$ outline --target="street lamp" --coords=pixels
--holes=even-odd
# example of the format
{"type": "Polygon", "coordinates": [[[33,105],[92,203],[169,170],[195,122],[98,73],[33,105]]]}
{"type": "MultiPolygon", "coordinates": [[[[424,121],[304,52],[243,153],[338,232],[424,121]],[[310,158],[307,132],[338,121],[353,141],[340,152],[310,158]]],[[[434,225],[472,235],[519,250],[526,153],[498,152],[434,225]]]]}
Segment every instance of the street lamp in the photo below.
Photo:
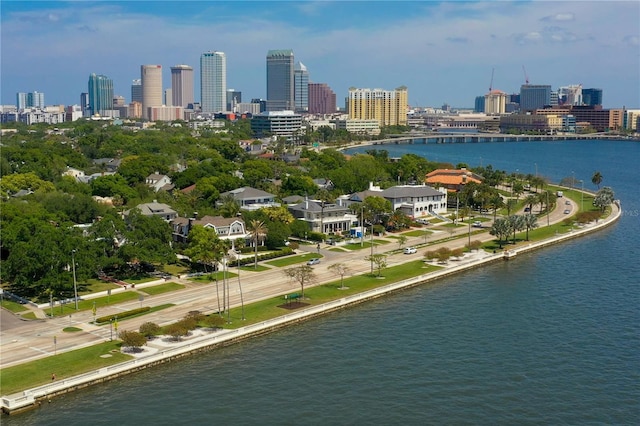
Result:
{"type": "Polygon", "coordinates": [[[79,309],[78,306],[77,283],[76,276],[75,259],[75,255],[76,251],[74,248],[72,251],[72,265],[73,277],[74,291],[75,307],[76,311],[79,309]]]}

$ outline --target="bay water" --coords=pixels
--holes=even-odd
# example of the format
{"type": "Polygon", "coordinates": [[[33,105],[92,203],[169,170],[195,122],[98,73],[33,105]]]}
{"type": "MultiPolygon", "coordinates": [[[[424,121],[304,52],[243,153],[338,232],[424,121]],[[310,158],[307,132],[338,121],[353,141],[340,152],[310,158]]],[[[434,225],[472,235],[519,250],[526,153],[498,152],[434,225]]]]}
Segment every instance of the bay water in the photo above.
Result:
{"type": "MultiPolygon", "coordinates": [[[[539,174],[557,182],[568,175],[584,181],[584,189],[595,189],[590,178],[596,170],[604,176],[602,185],[611,186],[622,203],[623,217],[608,229],[501,263],[485,266],[225,348],[190,357],[57,398],[35,410],[2,418],[2,425],[156,424],[329,425],[423,425],[427,424],[484,425],[597,424],[640,425],[640,264],[638,259],[640,230],[639,171],[640,143],[624,141],[565,141],[375,146],[395,157],[410,152],[438,161],[484,165],[513,172],[539,174]]],[[[360,147],[349,152],[364,151],[375,147],[360,147]]]]}

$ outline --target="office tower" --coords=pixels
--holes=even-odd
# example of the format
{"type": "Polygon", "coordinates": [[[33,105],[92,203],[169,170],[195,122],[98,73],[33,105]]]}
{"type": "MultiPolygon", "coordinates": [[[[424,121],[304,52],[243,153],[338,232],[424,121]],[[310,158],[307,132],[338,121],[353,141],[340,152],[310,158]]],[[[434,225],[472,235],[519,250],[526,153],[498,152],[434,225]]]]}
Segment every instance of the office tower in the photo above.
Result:
{"type": "Polygon", "coordinates": [[[27,108],[27,93],[25,92],[18,92],[16,96],[16,101],[17,109],[20,110],[27,108]]]}
{"type": "Polygon", "coordinates": [[[141,80],[139,79],[135,79],[132,81],[131,90],[131,102],[137,102],[142,103],[142,89],[141,80]]]}
{"type": "Polygon", "coordinates": [[[113,101],[113,106],[124,106],[125,104],[125,99],[123,96],[117,95],[119,96],[114,96],[113,101]]]}
{"type": "Polygon", "coordinates": [[[163,91],[162,90],[162,65],[141,65],[141,72],[142,98],[142,118],[149,119],[149,113],[148,108],[162,106],[163,91]]]}
{"type": "Polygon", "coordinates": [[[171,80],[172,84],[171,88],[172,92],[172,100],[171,104],[175,106],[181,106],[188,109],[188,105],[194,103],[194,93],[193,72],[193,68],[187,65],[177,65],[171,68],[171,80]]]}
{"type": "Polygon", "coordinates": [[[484,112],[485,98],[484,96],[476,96],[475,99],[474,108],[474,112],[478,113],[482,113],[484,112]]]}
{"type": "Polygon", "coordinates": [[[260,111],[258,112],[265,112],[267,109],[267,101],[263,99],[256,98],[252,98],[251,103],[256,103],[260,105],[260,111]]]}
{"type": "Polygon", "coordinates": [[[29,108],[45,108],[44,93],[35,91],[30,93],[18,92],[16,95],[16,105],[18,110],[29,108]]]}
{"type": "Polygon", "coordinates": [[[106,112],[113,110],[113,100],[114,96],[113,89],[113,82],[109,77],[92,73],[89,78],[88,84],[89,104],[88,111],[90,115],[100,114],[98,115],[110,115],[106,112]]]}
{"type": "Polygon", "coordinates": [[[520,111],[530,111],[541,108],[548,105],[551,105],[551,85],[532,85],[526,84],[521,86],[520,95],[520,111]]]}
{"type": "Polygon", "coordinates": [[[582,90],[583,102],[586,105],[591,106],[602,105],[603,92],[602,89],[594,88],[591,88],[582,90]]]}
{"type": "Polygon", "coordinates": [[[226,111],[230,111],[235,112],[235,109],[238,104],[242,102],[242,95],[240,91],[237,91],[233,89],[227,89],[226,96],[226,111]]]}
{"type": "Polygon", "coordinates": [[[560,87],[558,91],[558,105],[583,105],[582,85],[571,85],[569,86],[560,87]]]}
{"type": "Polygon", "coordinates": [[[80,105],[82,112],[83,117],[90,117],[91,113],[89,107],[89,93],[87,92],[82,92],[80,96],[80,105]]]}
{"type": "Polygon", "coordinates": [[[307,69],[303,63],[298,62],[294,70],[294,92],[295,110],[299,112],[307,112],[309,105],[309,74],[307,69]]]}
{"type": "Polygon", "coordinates": [[[226,107],[226,57],[224,52],[210,51],[202,54],[200,59],[201,79],[201,107],[203,113],[214,113],[224,111],[226,107]]]}
{"type": "Polygon", "coordinates": [[[404,85],[392,91],[388,91],[381,89],[364,89],[350,88],[347,101],[349,118],[365,120],[374,119],[378,120],[380,126],[403,125],[407,125],[408,90],[404,85]]]}
{"type": "Polygon", "coordinates": [[[335,113],[337,109],[336,104],[336,95],[330,87],[325,83],[308,83],[308,96],[309,100],[308,105],[308,112],[312,114],[331,114],[335,113]]]}
{"type": "Polygon", "coordinates": [[[292,50],[269,50],[266,59],[267,85],[267,111],[290,110],[294,110],[294,57],[292,50]]]}
{"type": "Polygon", "coordinates": [[[172,106],[172,89],[165,89],[163,95],[163,105],[168,106],[172,106]]]}

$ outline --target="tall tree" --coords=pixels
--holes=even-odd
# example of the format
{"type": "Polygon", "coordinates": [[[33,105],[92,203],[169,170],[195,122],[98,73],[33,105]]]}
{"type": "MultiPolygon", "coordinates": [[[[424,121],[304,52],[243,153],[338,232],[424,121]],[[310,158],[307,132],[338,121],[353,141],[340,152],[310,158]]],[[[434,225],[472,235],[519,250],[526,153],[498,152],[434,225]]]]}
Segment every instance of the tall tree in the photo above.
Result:
{"type": "Polygon", "coordinates": [[[498,239],[498,243],[501,250],[504,242],[502,241],[506,241],[512,230],[510,222],[505,218],[499,218],[494,221],[492,226],[490,230],[490,234],[496,236],[498,239]]]}
{"type": "Polygon", "coordinates": [[[312,282],[315,278],[314,272],[312,267],[308,265],[300,265],[300,266],[289,268],[284,270],[283,273],[290,278],[296,281],[300,284],[301,288],[301,298],[304,299],[304,292],[305,284],[312,282]]]}
{"type": "Polygon", "coordinates": [[[594,205],[604,211],[606,207],[612,203],[614,199],[614,194],[613,190],[609,187],[605,186],[597,192],[593,202],[594,205]]]}
{"type": "Polygon", "coordinates": [[[377,276],[380,277],[382,272],[387,266],[387,255],[378,253],[366,256],[364,260],[369,261],[376,265],[375,266],[377,271],[377,276]]]}
{"type": "Polygon", "coordinates": [[[599,190],[600,186],[601,182],[602,182],[603,178],[602,174],[598,171],[596,171],[593,175],[591,180],[593,184],[597,186],[599,190]]]}
{"type": "Polygon", "coordinates": [[[250,235],[251,239],[253,242],[255,250],[254,255],[254,269],[257,269],[257,258],[258,246],[259,242],[265,238],[267,232],[267,228],[264,222],[253,218],[249,224],[248,228],[250,235]]]}
{"type": "Polygon", "coordinates": [[[340,277],[341,281],[341,285],[340,289],[344,289],[344,277],[349,271],[349,269],[347,265],[343,263],[339,262],[329,266],[328,269],[329,270],[340,277]]]}
{"type": "Polygon", "coordinates": [[[526,229],[526,240],[529,241],[529,230],[532,229],[536,228],[538,226],[537,221],[537,217],[532,214],[528,214],[523,216],[524,220],[524,225],[526,229]]]}

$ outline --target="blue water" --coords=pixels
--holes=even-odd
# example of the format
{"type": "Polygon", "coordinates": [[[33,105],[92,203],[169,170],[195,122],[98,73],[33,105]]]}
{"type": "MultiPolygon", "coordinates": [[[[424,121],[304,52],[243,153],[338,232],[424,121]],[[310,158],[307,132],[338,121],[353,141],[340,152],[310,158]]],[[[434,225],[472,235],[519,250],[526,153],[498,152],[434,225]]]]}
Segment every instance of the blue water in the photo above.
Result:
{"type": "Polygon", "coordinates": [[[37,410],[1,419],[4,425],[168,424],[239,424],[384,425],[463,424],[484,425],[597,424],[640,425],[640,271],[637,255],[640,232],[637,163],[640,158],[640,142],[557,142],[387,146],[393,157],[410,151],[441,161],[492,164],[496,168],[533,174],[536,162],[539,173],[556,181],[573,173],[591,189],[590,176],[598,169],[622,201],[624,215],[616,225],[602,232],[416,288],[226,348],[205,353],[59,398],[37,410]]]}

